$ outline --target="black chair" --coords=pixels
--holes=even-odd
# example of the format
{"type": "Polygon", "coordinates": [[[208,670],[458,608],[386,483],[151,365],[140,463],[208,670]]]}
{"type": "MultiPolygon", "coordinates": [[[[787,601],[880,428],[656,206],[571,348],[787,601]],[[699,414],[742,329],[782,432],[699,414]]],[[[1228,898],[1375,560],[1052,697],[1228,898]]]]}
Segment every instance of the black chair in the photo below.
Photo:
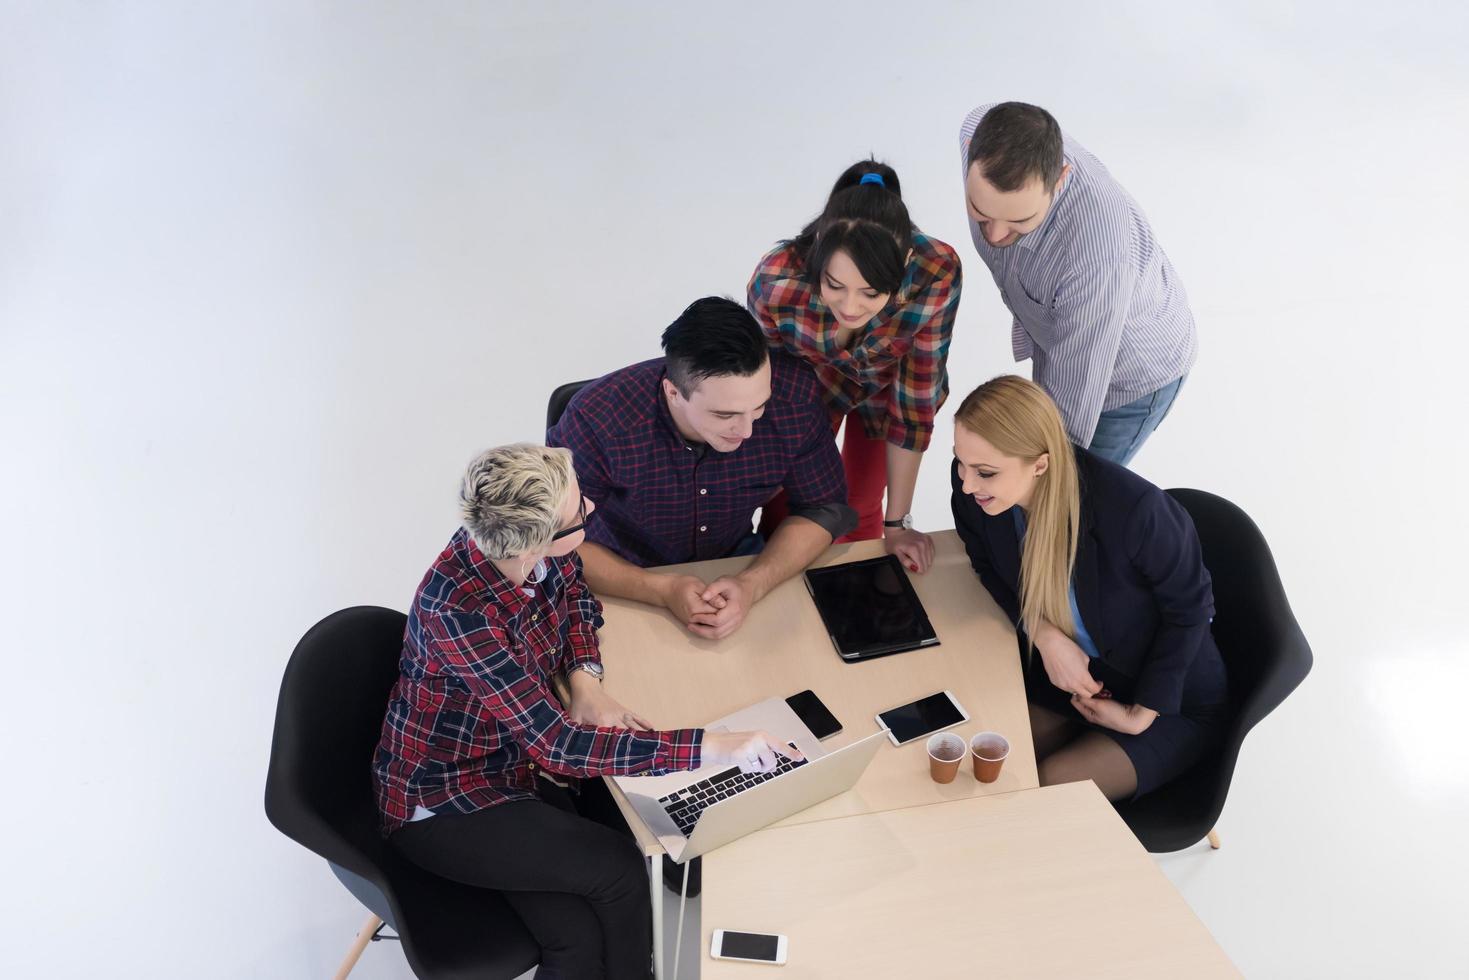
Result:
{"type": "Polygon", "coordinates": [[[299,642],[285,670],[279,698],[265,794],[266,815],[281,832],[327,860],[348,889],[373,912],[336,976],[344,978],[384,923],[395,930],[416,976],[433,980],[491,980],[517,977],[539,963],[539,947],[498,892],[469,887],[434,876],[400,857],[380,836],[370,767],[389,695],[397,676],[405,623],[404,614],[379,607],[361,606],[337,611],[314,626],[299,642]]]}
{"type": "Polygon", "coordinates": [[[1116,809],[1148,851],[1156,853],[1185,849],[1207,836],[1213,849],[1221,846],[1214,828],[1224,805],[1243,740],[1250,730],[1275,708],[1302,682],[1312,667],[1312,653],[1290,607],[1270,549],[1256,524],[1236,505],[1210,493],[1191,489],[1172,489],[1168,492],[1190,513],[1201,541],[1204,562],[1212,577],[1216,609],[1212,630],[1228,671],[1235,714],[1219,754],[1204,761],[1182,777],[1137,800],[1116,804],[1116,809]]]}
{"type": "Polygon", "coordinates": [[[551,428],[558,422],[570,401],[581,388],[591,382],[587,380],[562,384],[553,391],[548,402],[546,428],[551,428]]]}

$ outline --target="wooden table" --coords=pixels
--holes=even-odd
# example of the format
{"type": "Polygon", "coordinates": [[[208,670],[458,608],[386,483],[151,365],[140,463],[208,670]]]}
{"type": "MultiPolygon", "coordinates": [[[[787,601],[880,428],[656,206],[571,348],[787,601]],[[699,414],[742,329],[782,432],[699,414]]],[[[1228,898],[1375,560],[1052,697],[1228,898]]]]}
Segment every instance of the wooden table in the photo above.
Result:
{"type": "MultiPolygon", "coordinates": [[[[971,718],[956,731],[965,737],[989,728],[1007,735],[1013,748],[999,780],[986,786],[965,775],[945,787],[930,780],[924,741],[882,748],[854,790],[776,823],[782,826],[1036,788],[1038,782],[1014,630],[973,573],[957,535],[952,530],[935,533],[936,559],[928,573],[909,575],[939,638],[940,645],[852,665],[839,659],[799,574],[773,590],[755,606],[738,632],[718,642],[691,636],[666,610],[615,598],[604,599],[606,623],[599,635],[608,693],[661,729],[695,727],[766,698],[813,689],[844,725],[844,731],[824,744],[838,748],[877,730],[876,713],[943,689],[952,690],[971,718]]],[[[708,581],[737,571],[754,559],[736,558],[660,568],[658,572],[694,574],[708,581]]],[[[830,547],[817,566],[880,556],[880,541],[830,547]]],[[[662,850],[610,780],[613,793],[648,855],[662,850]]]]}
{"type": "Polygon", "coordinates": [[[706,855],[702,907],[702,978],[751,978],[760,967],[711,959],[708,953],[714,928],[786,934],[789,941],[788,963],[780,979],[850,977],[1167,978],[1237,977],[1241,975],[1091,781],[763,830],[706,855]]]}

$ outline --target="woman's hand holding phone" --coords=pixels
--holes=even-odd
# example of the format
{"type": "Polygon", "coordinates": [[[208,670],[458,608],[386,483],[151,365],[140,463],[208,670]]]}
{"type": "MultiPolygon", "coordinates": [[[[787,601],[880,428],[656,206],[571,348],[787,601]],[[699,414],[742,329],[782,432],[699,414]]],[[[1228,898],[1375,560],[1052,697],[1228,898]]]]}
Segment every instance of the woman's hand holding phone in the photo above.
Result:
{"type": "Polygon", "coordinates": [[[1078,698],[1090,698],[1099,694],[1103,689],[1103,685],[1091,676],[1089,668],[1090,659],[1076,642],[1056,627],[1048,623],[1038,630],[1034,641],[1036,649],[1040,652],[1048,677],[1054,686],[1078,698]]]}

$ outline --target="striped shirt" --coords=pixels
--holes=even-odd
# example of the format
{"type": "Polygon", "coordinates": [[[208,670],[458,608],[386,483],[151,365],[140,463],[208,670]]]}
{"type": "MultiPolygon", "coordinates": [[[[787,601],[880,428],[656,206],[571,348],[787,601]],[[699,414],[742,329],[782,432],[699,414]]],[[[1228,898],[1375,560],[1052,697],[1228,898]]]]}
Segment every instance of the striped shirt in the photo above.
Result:
{"type": "Polygon", "coordinates": [[[952,246],[916,232],[902,285],[847,349],[837,347],[838,323],[810,279],[793,246],[784,243],[762,257],[747,287],[747,306],[763,328],[770,346],[808,361],[825,390],[825,401],[836,419],[856,410],[869,437],[922,453],[932,440],[935,418],[950,391],[946,362],[961,289],[961,263],[952,246]]]}
{"type": "MultiPolygon", "coordinates": [[[[978,223],[969,219],[976,250],[989,269],[1013,318],[1012,347],[1016,361],[1033,359],[1035,379],[1056,401],[1072,440],[1082,447],[1090,445],[1100,414],[1145,396],[1188,374],[1197,356],[1197,333],[1184,288],[1139,206],[1090,152],[1063,134],[1065,161],[1072,166],[1042,223],[1008,248],[989,246],[978,223]]],[[[991,105],[982,105],[966,115],[960,131],[961,169],[967,176],[969,143],[977,126],[991,105]]]]}

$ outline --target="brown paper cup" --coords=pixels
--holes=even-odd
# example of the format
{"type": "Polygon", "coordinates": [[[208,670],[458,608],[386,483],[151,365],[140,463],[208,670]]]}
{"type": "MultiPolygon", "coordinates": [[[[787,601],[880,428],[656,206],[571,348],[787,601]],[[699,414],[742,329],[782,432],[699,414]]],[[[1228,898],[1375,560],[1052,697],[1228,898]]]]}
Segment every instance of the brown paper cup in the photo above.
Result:
{"type": "Polygon", "coordinates": [[[940,732],[930,737],[927,743],[931,777],[936,783],[951,783],[955,778],[965,755],[965,742],[962,737],[952,732],[940,732]]]}
{"type": "Polygon", "coordinates": [[[975,778],[982,783],[991,783],[997,780],[1004,762],[1011,750],[1007,739],[998,733],[986,731],[976,734],[969,743],[975,778]]]}

